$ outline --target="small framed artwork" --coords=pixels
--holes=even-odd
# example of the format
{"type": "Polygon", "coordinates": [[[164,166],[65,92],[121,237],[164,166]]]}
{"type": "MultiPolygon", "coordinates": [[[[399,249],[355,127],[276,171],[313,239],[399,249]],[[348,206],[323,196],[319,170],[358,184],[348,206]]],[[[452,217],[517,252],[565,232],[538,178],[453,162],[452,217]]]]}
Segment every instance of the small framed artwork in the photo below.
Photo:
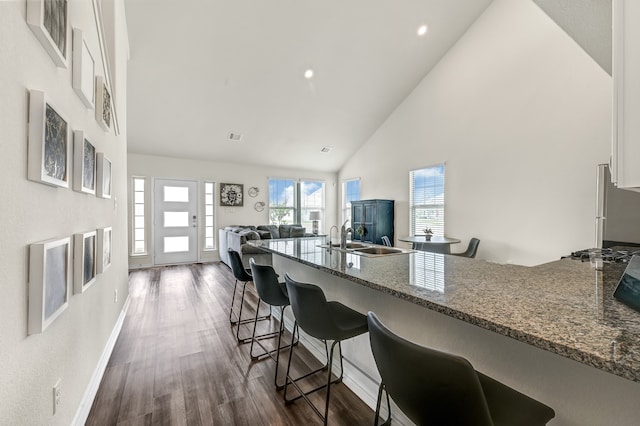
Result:
{"type": "Polygon", "coordinates": [[[96,149],[86,137],[84,131],[74,131],[74,168],[73,189],[79,192],[95,195],[96,191],[96,149]]]}
{"type": "Polygon", "coordinates": [[[68,15],[67,0],[27,0],[27,23],[51,58],[58,67],[67,68],[67,48],[68,26],[68,15]]]}
{"type": "Polygon", "coordinates": [[[96,184],[97,190],[96,195],[101,198],[111,198],[112,190],[112,164],[110,160],[102,153],[97,153],[96,158],[97,167],[96,168],[97,179],[96,184]]]}
{"type": "Polygon", "coordinates": [[[30,90],[28,141],[28,178],[34,181],[54,186],[69,188],[69,168],[71,152],[70,133],[70,127],[68,121],[58,108],[53,105],[45,95],[43,91],[30,90]]]}
{"type": "Polygon", "coordinates": [[[104,228],[99,228],[97,231],[97,273],[103,273],[111,264],[112,236],[112,227],[106,227],[104,228]]]}
{"type": "Polygon", "coordinates": [[[29,282],[28,335],[42,333],[68,306],[70,295],[71,269],[71,240],[68,236],[64,238],[31,244],[29,251],[29,282]]]}
{"type": "Polygon", "coordinates": [[[95,62],[86,42],[80,29],[74,27],[73,32],[73,53],[72,76],[72,87],[86,107],[90,109],[94,107],[94,99],[95,93],[94,82],[95,62]]]}
{"type": "Polygon", "coordinates": [[[220,183],[220,205],[230,207],[243,206],[243,184],[236,184],[220,183]]]}
{"type": "Polygon", "coordinates": [[[97,75],[95,88],[96,92],[95,103],[95,107],[96,119],[102,128],[106,131],[110,130],[111,122],[111,95],[103,77],[97,75]]]}
{"type": "Polygon", "coordinates": [[[84,292],[89,286],[95,282],[96,278],[96,259],[97,231],[91,231],[89,232],[74,234],[74,293],[78,294],[84,292]]]}

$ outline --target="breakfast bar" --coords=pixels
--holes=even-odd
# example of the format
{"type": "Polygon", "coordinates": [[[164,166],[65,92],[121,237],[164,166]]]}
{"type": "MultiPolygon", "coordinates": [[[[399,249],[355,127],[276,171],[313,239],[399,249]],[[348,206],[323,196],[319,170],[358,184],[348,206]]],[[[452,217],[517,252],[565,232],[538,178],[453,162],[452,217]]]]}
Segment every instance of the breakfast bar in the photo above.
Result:
{"type": "MultiPolygon", "coordinates": [[[[264,240],[252,242],[256,247],[272,253],[274,267],[281,276],[287,273],[296,279],[320,285],[330,300],[337,300],[363,313],[374,311],[395,331],[414,342],[464,356],[480,371],[490,375],[554,408],[557,416],[550,424],[559,425],[584,424],[637,424],[640,416],[640,314],[613,299],[612,294],[625,265],[605,264],[596,271],[590,263],[566,259],[531,267],[490,263],[486,261],[434,253],[407,251],[383,255],[358,253],[353,250],[327,249],[323,238],[297,239],[264,240]]],[[[345,383],[369,405],[374,404],[379,377],[368,344],[368,336],[363,335],[343,347],[351,374],[345,373],[345,383]]],[[[308,340],[302,342],[321,358],[320,346],[308,340]]],[[[292,318],[285,318],[285,323],[291,328],[292,318]]]]}

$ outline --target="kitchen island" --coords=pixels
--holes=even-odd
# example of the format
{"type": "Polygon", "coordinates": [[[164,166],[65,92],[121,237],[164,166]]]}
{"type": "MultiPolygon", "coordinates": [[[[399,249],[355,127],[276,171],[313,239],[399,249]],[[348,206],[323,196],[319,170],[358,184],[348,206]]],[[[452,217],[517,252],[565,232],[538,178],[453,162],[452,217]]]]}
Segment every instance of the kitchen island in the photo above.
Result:
{"type": "MultiPolygon", "coordinates": [[[[464,356],[479,370],[553,407],[558,415],[550,424],[639,424],[640,415],[640,314],[612,299],[611,294],[624,269],[623,265],[605,264],[602,271],[597,271],[588,263],[565,259],[533,267],[494,264],[481,260],[424,252],[378,256],[367,256],[319,247],[325,240],[309,238],[296,240],[265,240],[252,243],[272,253],[274,266],[282,278],[287,271],[294,279],[321,285],[329,300],[338,300],[363,313],[373,310],[394,330],[412,341],[464,356]]],[[[373,405],[379,378],[368,344],[368,336],[362,336],[344,345],[347,364],[345,382],[366,402],[373,405]]],[[[321,348],[309,340],[306,345],[319,354],[321,348]]],[[[292,319],[284,318],[290,328],[292,319]]]]}

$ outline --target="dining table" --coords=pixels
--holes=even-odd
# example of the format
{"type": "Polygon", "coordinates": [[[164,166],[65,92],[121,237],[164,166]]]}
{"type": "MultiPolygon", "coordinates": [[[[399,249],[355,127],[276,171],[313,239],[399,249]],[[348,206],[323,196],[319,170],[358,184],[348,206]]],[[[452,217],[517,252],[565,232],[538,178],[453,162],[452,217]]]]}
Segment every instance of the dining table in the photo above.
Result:
{"type": "Polygon", "coordinates": [[[412,249],[417,250],[438,253],[449,254],[451,253],[450,248],[451,244],[456,244],[461,242],[460,239],[436,235],[432,235],[430,239],[423,235],[417,235],[413,236],[398,238],[399,241],[411,243],[412,245],[412,249]]]}

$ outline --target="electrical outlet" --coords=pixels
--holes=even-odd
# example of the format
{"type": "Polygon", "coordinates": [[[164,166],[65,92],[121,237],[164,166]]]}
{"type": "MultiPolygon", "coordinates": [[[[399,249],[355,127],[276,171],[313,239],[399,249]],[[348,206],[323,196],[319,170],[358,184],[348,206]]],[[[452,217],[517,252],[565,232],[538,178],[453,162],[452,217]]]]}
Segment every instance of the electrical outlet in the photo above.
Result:
{"type": "Polygon", "coordinates": [[[116,288],[114,291],[114,303],[117,303],[118,301],[118,291],[116,288]]]}
{"type": "Polygon", "coordinates": [[[56,383],[53,388],[53,414],[55,415],[59,408],[60,408],[61,402],[61,391],[60,378],[56,383]]]}

